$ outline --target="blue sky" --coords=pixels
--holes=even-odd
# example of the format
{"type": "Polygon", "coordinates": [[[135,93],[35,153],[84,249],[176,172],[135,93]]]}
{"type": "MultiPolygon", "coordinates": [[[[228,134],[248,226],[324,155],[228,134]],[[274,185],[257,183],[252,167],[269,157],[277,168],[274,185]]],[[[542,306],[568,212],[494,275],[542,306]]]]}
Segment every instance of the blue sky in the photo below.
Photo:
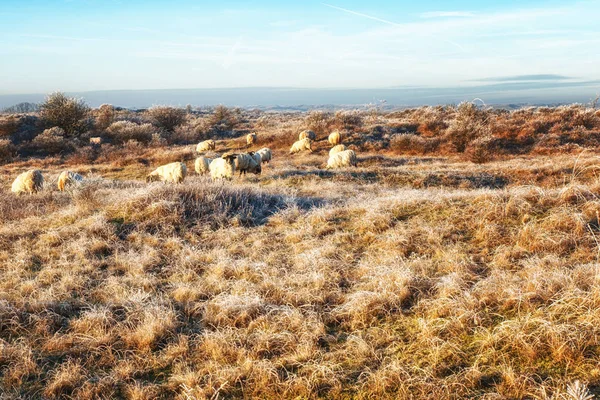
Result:
{"type": "Polygon", "coordinates": [[[377,87],[474,85],[479,80],[508,76],[552,74],[572,79],[591,80],[600,79],[600,1],[420,1],[360,1],[334,0],[297,2],[265,1],[236,2],[109,0],[1,0],[0,5],[0,94],[125,89],[252,87],[367,88],[377,87]]]}

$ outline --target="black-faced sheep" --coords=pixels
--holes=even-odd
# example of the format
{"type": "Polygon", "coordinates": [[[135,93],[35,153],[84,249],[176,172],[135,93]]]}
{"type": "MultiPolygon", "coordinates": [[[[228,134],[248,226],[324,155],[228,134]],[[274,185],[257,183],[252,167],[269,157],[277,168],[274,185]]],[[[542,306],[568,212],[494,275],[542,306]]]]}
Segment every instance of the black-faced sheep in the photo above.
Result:
{"type": "Polygon", "coordinates": [[[235,161],[237,158],[237,154],[224,154],[221,158],[217,158],[211,161],[209,168],[212,180],[223,179],[231,180],[235,172],[235,161]]]}
{"type": "Polygon", "coordinates": [[[249,172],[256,174],[261,174],[261,165],[260,156],[258,156],[258,162],[254,152],[246,153],[238,154],[235,163],[236,169],[240,171],[240,176],[249,172]]]}

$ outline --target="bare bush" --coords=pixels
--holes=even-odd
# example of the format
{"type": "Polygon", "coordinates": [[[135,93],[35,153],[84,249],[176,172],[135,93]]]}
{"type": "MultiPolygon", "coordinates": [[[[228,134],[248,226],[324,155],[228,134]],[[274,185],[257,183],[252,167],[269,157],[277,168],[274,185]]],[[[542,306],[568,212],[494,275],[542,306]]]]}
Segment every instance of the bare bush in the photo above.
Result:
{"type": "Polygon", "coordinates": [[[53,127],[43,131],[40,135],[36,136],[32,141],[32,145],[37,152],[47,154],[59,154],[57,153],[72,151],[74,148],[73,144],[66,138],[65,131],[59,127],[53,127]]]}
{"type": "Polygon", "coordinates": [[[129,121],[118,121],[111,124],[106,131],[109,137],[116,143],[121,144],[131,140],[143,143],[148,143],[153,140],[153,135],[158,133],[156,128],[151,124],[147,123],[143,124],[139,124],[129,121]]]}
{"type": "Polygon", "coordinates": [[[470,142],[477,138],[489,135],[490,131],[488,124],[488,113],[478,108],[478,106],[470,102],[463,102],[458,105],[454,119],[450,123],[446,133],[449,142],[457,152],[463,153],[470,142]]]}
{"type": "Polygon", "coordinates": [[[82,99],[71,98],[60,92],[56,92],[49,95],[44,102],[40,104],[40,115],[46,126],[55,127],[61,127],[67,136],[73,136],[84,131],[87,125],[86,118],[89,112],[89,108],[82,99]]]}
{"type": "Polygon", "coordinates": [[[335,129],[341,130],[352,131],[356,132],[361,130],[363,126],[363,116],[361,112],[357,110],[340,110],[335,113],[333,125],[335,126],[335,129]]]}
{"type": "Polygon", "coordinates": [[[155,106],[150,108],[147,112],[154,125],[168,132],[173,132],[176,127],[184,123],[186,119],[186,111],[183,109],[165,106],[155,106]]]}
{"type": "Polygon", "coordinates": [[[315,132],[319,136],[328,135],[335,121],[333,116],[331,113],[323,111],[311,111],[305,118],[304,122],[307,129],[315,132]]]}
{"type": "Polygon", "coordinates": [[[113,106],[109,104],[103,104],[96,110],[94,110],[94,114],[96,119],[95,125],[98,130],[104,130],[108,128],[114,121],[115,117],[115,110],[113,106]]]}

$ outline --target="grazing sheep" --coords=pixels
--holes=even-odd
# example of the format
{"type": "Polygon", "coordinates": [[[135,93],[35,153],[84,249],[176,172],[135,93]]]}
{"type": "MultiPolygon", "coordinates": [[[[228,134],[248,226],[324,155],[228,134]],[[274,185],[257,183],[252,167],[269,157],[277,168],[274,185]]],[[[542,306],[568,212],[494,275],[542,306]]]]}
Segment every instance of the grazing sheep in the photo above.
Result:
{"type": "Polygon", "coordinates": [[[57,184],[59,191],[64,191],[67,185],[76,184],[80,184],[85,179],[79,174],[74,172],[68,171],[63,171],[59,176],[57,184]]]}
{"type": "Polygon", "coordinates": [[[89,142],[92,145],[100,145],[102,142],[102,138],[100,137],[90,137],[89,142]]]}
{"type": "Polygon", "coordinates": [[[272,157],[272,153],[270,149],[268,148],[263,148],[259,150],[256,153],[260,155],[262,164],[263,163],[268,163],[271,161],[272,157]]]}
{"type": "Polygon", "coordinates": [[[299,140],[301,140],[307,138],[314,141],[315,139],[316,141],[316,133],[311,130],[303,130],[299,135],[299,140]]]}
{"type": "Polygon", "coordinates": [[[212,180],[223,179],[231,180],[235,172],[235,161],[237,158],[237,154],[224,154],[221,158],[217,158],[211,161],[209,168],[212,180]]]}
{"type": "Polygon", "coordinates": [[[214,140],[210,139],[211,140],[206,140],[202,142],[198,143],[197,147],[196,148],[196,152],[200,153],[201,152],[205,152],[211,150],[215,150],[216,146],[216,142],[214,140]]]}
{"type": "Polygon", "coordinates": [[[261,164],[260,155],[258,155],[258,161],[253,152],[246,153],[238,154],[235,161],[235,165],[236,169],[240,171],[239,175],[246,174],[246,172],[251,172],[255,174],[261,174],[261,164]]]}
{"type": "Polygon", "coordinates": [[[342,140],[342,136],[340,132],[338,131],[334,131],[328,136],[328,140],[331,145],[334,146],[341,144],[342,140]]]}
{"type": "Polygon", "coordinates": [[[254,133],[249,133],[246,137],[247,146],[250,146],[257,143],[257,135],[254,133]]]}
{"type": "Polygon", "coordinates": [[[181,183],[185,178],[187,174],[187,168],[185,164],[181,162],[174,162],[159,167],[149,174],[146,178],[147,182],[157,181],[161,181],[167,183],[181,183]]]}
{"type": "Polygon", "coordinates": [[[356,168],[357,162],[357,158],[355,152],[352,150],[346,150],[335,154],[328,159],[327,165],[327,169],[335,168],[339,168],[351,166],[355,166],[356,168]]]}
{"type": "Polygon", "coordinates": [[[346,150],[346,146],[342,144],[340,144],[331,148],[329,152],[329,157],[333,156],[335,154],[346,150]]]}
{"type": "Polygon", "coordinates": [[[290,149],[289,154],[294,154],[306,149],[312,152],[312,140],[306,138],[295,142],[290,149]]]}
{"type": "Polygon", "coordinates": [[[13,183],[11,187],[11,191],[16,194],[27,193],[32,194],[42,189],[44,181],[41,171],[37,170],[30,170],[17,176],[13,183]]]}
{"type": "Polygon", "coordinates": [[[195,159],[195,171],[196,173],[201,175],[206,173],[209,172],[209,166],[212,160],[212,159],[205,157],[202,156],[195,159]]]}

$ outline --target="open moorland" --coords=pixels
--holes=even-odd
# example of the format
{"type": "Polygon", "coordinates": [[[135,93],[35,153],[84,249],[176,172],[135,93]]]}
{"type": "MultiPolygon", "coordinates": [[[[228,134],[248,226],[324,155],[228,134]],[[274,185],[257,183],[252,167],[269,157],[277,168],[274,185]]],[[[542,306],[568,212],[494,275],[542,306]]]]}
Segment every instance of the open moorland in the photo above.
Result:
{"type": "Polygon", "coordinates": [[[0,398],[155,399],[293,398],[422,399],[480,398],[589,399],[600,391],[600,113],[593,105],[529,108],[512,111],[489,109],[469,103],[383,112],[378,110],[296,113],[270,113],[221,107],[200,110],[163,107],[133,111],[108,106],[90,110],[84,103],[55,93],[36,112],[0,114],[0,398]],[[217,144],[208,156],[270,147],[274,158],[260,173],[222,182],[194,173],[195,144],[211,137],[217,144]],[[330,146],[326,138],[333,129],[342,132],[343,142],[358,155],[358,167],[325,169],[330,146]],[[175,161],[186,162],[189,174],[182,184],[146,183],[144,177],[157,166],[175,161]],[[34,168],[42,171],[46,184],[37,194],[16,196],[9,189],[18,173],[34,168]],[[311,129],[317,134],[312,153],[287,154],[303,129],[311,129]],[[83,174],[85,183],[58,192],[55,179],[65,169],[83,174]],[[255,131],[258,142],[248,148],[245,135],[255,131]]]}

